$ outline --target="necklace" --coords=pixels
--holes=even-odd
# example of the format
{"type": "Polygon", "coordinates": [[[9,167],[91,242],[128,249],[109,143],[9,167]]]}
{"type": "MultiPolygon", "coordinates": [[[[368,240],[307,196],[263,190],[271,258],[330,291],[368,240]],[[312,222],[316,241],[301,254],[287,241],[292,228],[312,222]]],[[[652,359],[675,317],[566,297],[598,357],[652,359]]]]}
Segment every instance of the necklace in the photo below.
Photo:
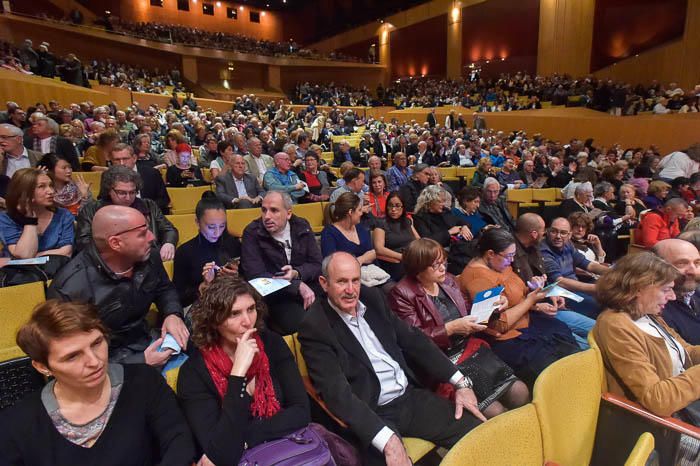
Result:
{"type": "Polygon", "coordinates": [[[115,275],[122,276],[127,274],[133,270],[134,266],[131,266],[131,267],[121,272],[113,272],[115,275]]]}

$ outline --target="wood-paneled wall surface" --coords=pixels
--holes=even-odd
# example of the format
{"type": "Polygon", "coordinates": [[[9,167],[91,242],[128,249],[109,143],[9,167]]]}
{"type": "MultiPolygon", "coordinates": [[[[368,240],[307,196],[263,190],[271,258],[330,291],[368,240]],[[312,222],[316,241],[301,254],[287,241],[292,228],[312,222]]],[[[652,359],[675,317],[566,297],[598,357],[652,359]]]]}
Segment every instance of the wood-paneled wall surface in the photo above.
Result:
{"type": "Polygon", "coordinates": [[[34,105],[38,102],[46,103],[52,99],[59,101],[64,106],[76,102],[91,101],[97,105],[109,104],[112,100],[108,93],[71,85],[52,79],[26,75],[8,70],[0,69],[0,102],[12,101],[16,102],[25,108],[34,105]]]}
{"type": "Polygon", "coordinates": [[[539,38],[538,44],[537,73],[541,75],[550,75],[556,73],[566,73],[576,76],[585,76],[589,71],[592,42],[592,29],[595,5],[595,0],[541,0],[540,5],[539,38]]]}
{"type": "Polygon", "coordinates": [[[688,0],[685,18],[685,29],[682,39],[668,44],[663,45],[611,65],[594,73],[598,77],[635,82],[650,83],[653,79],[663,83],[675,81],[687,92],[700,82],[700,28],[700,0],[688,0]]]}
{"type": "MultiPolygon", "coordinates": [[[[626,117],[614,117],[605,113],[583,108],[572,108],[557,107],[548,109],[507,112],[482,113],[488,128],[504,131],[524,130],[531,136],[536,133],[540,133],[545,137],[561,141],[568,141],[572,138],[594,138],[596,146],[609,146],[617,142],[624,147],[647,147],[651,144],[657,145],[664,154],[684,148],[697,141],[700,130],[700,114],[696,113],[665,115],[646,114],[626,117]]],[[[430,109],[425,108],[394,111],[387,114],[387,119],[396,117],[401,122],[413,119],[420,123],[425,122],[430,109]]],[[[438,121],[442,122],[452,107],[439,107],[436,111],[438,121]]],[[[471,110],[460,107],[453,108],[464,115],[466,121],[470,122],[471,110]]]]}

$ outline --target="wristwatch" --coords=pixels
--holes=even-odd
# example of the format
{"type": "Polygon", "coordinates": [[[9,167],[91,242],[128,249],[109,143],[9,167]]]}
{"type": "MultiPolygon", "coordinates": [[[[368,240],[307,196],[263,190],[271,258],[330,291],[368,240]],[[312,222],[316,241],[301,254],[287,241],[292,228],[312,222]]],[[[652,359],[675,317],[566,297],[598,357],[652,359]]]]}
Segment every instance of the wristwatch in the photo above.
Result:
{"type": "Polygon", "coordinates": [[[454,384],[454,386],[455,390],[464,389],[464,388],[471,389],[473,388],[473,384],[471,379],[469,377],[465,376],[460,380],[460,381],[454,384]]]}

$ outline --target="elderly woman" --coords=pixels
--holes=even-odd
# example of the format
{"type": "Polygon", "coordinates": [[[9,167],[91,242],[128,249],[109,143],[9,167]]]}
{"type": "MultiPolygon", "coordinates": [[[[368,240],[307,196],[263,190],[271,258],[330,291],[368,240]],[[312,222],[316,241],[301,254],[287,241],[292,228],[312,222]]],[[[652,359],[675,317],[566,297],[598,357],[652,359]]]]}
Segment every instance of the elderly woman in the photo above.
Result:
{"type": "Polygon", "coordinates": [[[84,171],[105,171],[108,167],[109,156],[113,147],[119,142],[119,135],[114,129],[108,129],[99,134],[95,145],[87,149],[81,166],[84,171]]]}
{"type": "Polygon", "coordinates": [[[241,255],[241,242],[227,231],[226,211],[224,205],[213,192],[209,191],[203,194],[195,209],[195,219],[198,229],[198,235],[178,247],[174,259],[174,270],[173,281],[183,306],[189,306],[195,302],[203,288],[213,281],[214,277],[219,274],[238,275],[238,264],[236,260],[241,255]]]}
{"type": "Polygon", "coordinates": [[[455,278],[446,271],[447,253],[438,243],[430,239],[422,238],[411,243],[405,251],[402,261],[407,275],[391,290],[389,300],[392,310],[410,326],[419,328],[456,363],[461,371],[475,381],[474,390],[481,410],[488,419],[509,409],[528,403],[528,388],[513,375],[513,371],[495,356],[484,341],[472,336],[486,329],[485,325],[476,322],[474,318],[468,315],[468,304],[464,299],[455,278]],[[481,368],[480,363],[489,366],[481,368]]]}
{"type": "MultiPolygon", "coordinates": [[[[600,238],[593,233],[593,222],[591,218],[588,214],[581,212],[575,212],[569,215],[568,219],[571,226],[571,240],[574,247],[586,257],[589,261],[605,263],[606,253],[602,246],[600,238]]],[[[591,277],[589,273],[584,271],[585,276],[591,277]]]]}
{"type": "Polygon", "coordinates": [[[329,199],[330,185],[326,172],[319,169],[320,158],[316,152],[310,150],[306,152],[304,159],[305,163],[305,169],[299,171],[299,178],[307,184],[309,192],[305,198],[310,202],[315,202],[326,201],[329,199]]]}
{"type": "Polygon", "coordinates": [[[41,170],[33,168],[24,168],[15,172],[9,184],[6,199],[6,212],[0,213],[0,239],[13,258],[25,259],[51,255],[70,257],[73,251],[74,232],[73,227],[73,215],[66,209],[57,206],[54,200],[55,191],[50,177],[41,170]]]}
{"type": "Polygon", "coordinates": [[[452,237],[457,237],[469,241],[473,239],[473,235],[469,228],[468,224],[453,214],[449,208],[448,194],[442,187],[435,185],[430,185],[423,190],[418,198],[415,213],[413,217],[416,230],[421,237],[434,239],[443,247],[449,247],[452,237]]]}
{"type": "Polygon", "coordinates": [[[123,166],[113,166],[102,175],[98,199],[88,202],[79,212],[77,219],[76,247],[80,250],[92,242],[92,220],[97,210],[106,205],[120,205],[135,208],[145,216],[149,229],[155,236],[162,260],[166,261],[173,259],[178,238],[178,232],[172,224],[164,215],[156,203],[149,199],[143,199],[136,197],[142,186],[141,176],[133,170],[123,166]]]}
{"type": "Polygon", "coordinates": [[[321,234],[321,253],[325,257],[337,251],[343,251],[355,256],[362,266],[373,263],[377,257],[373,246],[369,230],[360,223],[363,214],[360,197],[351,192],[347,192],[340,195],[335,202],[331,215],[332,223],[325,226],[321,234]]]}
{"type": "Polygon", "coordinates": [[[389,193],[387,190],[387,183],[385,175],[380,170],[371,170],[369,174],[369,180],[370,190],[367,196],[371,215],[376,219],[380,219],[386,217],[386,204],[389,193]]]}
{"type": "Polygon", "coordinates": [[[628,215],[632,218],[639,218],[639,214],[643,211],[648,209],[641,200],[637,198],[635,185],[625,183],[621,186],[619,190],[617,202],[615,204],[615,210],[617,214],[621,216],[628,215]]]}
{"type": "Polygon", "coordinates": [[[39,165],[47,170],[49,176],[53,182],[54,191],[54,201],[58,207],[62,207],[68,210],[75,216],[77,216],[78,210],[89,200],[93,198],[90,190],[90,186],[80,175],[76,175],[74,182],[73,177],[73,171],[69,160],[60,155],[48,153],[40,160],[39,165]]]}
{"type": "Polygon", "coordinates": [[[218,157],[214,160],[212,160],[209,166],[212,179],[216,179],[220,175],[229,170],[229,163],[226,162],[233,157],[234,153],[233,145],[227,141],[220,141],[217,146],[218,157]]]}
{"type": "MultiPolygon", "coordinates": [[[[674,283],[682,277],[675,267],[652,253],[644,252],[623,257],[596,287],[596,296],[604,312],[599,316],[592,333],[601,351],[609,390],[613,393],[631,398],[656,415],[677,417],[696,426],[700,426],[700,419],[697,415],[697,401],[700,397],[700,347],[690,345],[663,320],[662,311],[667,302],[675,300],[674,283]],[[685,410],[690,405],[694,405],[692,410],[685,410]]],[[[681,439],[681,452],[684,461],[674,464],[698,464],[700,457],[696,442],[691,446],[681,439]]]]}
{"type": "Polygon", "coordinates": [[[17,332],[17,345],[31,358],[33,366],[46,377],[53,377],[46,386],[0,414],[0,447],[4,464],[27,464],[38,465],[61,464],[99,464],[103,466],[119,466],[127,464],[151,465],[162,464],[187,466],[193,463],[195,452],[190,430],[174,395],[162,376],[151,368],[137,364],[121,365],[108,363],[108,337],[106,329],[92,305],[51,300],[37,306],[28,321],[17,332]]]}
{"type": "Polygon", "coordinates": [[[389,194],[386,200],[387,215],[377,223],[372,231],[372,239],[377,258],[377,264],[391,276],[392,280],[397,281],[405,274],[402,263],[403,252],[413,240],[421,238],[414,227],[411,219],[407,217],[403,202],[398,193],[394,192],[389,194]]]}
{"type": "Polygon", "coordinates": [[[647,196],[642,200],[648,209],[658,209],[662,207],[671,188],[670,184],[660,180],[656,180],[649,183],[649,186],[647,192],[647,196]]]}
{"type": "MultiPolygon", "coordinates": [[[[478,293],[499,286],[504,286],[503,294],[508,298],[509,307],[503,311],[495,313],[489,321],[488,341],[494,352],[514,370],[516,375],[531,387],[539,374],[550,364],[563,357],[579,351],[581,345],[585,345],[585,340],[577,340],[567,325],[556,317],[561,312],[552,304],[542,301],[546,295],[538,288],[530,293],[527,285],[511,268],[516,252],[515,238],[503,228],[491,228],[483,232],[478,242],[478,257],[474,258],[463,271],[459,279],[461,290],[473,300],[478,293]]],[[[539,287],[544,281],[544,277],[533,278],[532,283],[539,287]]]]}
{"type": "Polygon", "coordinates": [[[261,297],[248,283],[231,276],[221,275],[206,289],[192,314],[193,320],[192,339],[196,346],[189,358],[180,369],[178,380],[178,396],[197,443],[199,465],[237,465],[246,450],[268,441],[281,438],[309,424],[310,420],[308,398],[296,364],[286,344],[278,334],[261,328],[267,309],[261,297]]]}
{"type": "Polygon", "coordinates": [[[484,182],[487,178],[491,176],[492,160],[487,156],[480,159],[477,164],[477,168],[471,181],[471,186],[479,187],[479,188],[483,187],[484,182]]]}
{"type": "Polygon", "coordinates": [[[134,153],[137,157],[137,161],[142,164],[147,164],[152,167],[155,168],[166,165],[158,165],[156,155],[151,150],[151,138],[150,134],[137,134],[134,139],[132,145],[134,153]]]}
{"type": "Polygon", "coordinates": [[[479,211],[481,191],[478,187],[466,186],[456,194],[457,202],[456,206],[452,208],[452,214],[459,219],[463,221],[468,225],[472,235],[476,237],[487,224],[485,219],[479,211]]]}

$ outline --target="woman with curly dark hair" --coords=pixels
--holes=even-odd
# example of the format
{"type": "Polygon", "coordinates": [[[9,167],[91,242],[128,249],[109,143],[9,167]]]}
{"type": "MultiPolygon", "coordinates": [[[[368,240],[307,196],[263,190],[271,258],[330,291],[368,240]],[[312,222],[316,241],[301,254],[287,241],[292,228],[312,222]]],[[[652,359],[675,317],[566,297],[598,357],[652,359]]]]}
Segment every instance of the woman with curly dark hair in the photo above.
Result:
{"type": "Polygon", "coordinates": [[[286,344],[280,336],[262,327],[267,310],[261,297],[248,283],[236,277],[222,274],[205,290],[192,312],[193,328],[192,339],[196,347],[179,372],[177,392],[183,409],[196,439],[200,464],[233,465],[238,463],[245,450],[267,441],[281,438],[309,424],[310,420],[308,399],[296,364],[286,344]]]}

